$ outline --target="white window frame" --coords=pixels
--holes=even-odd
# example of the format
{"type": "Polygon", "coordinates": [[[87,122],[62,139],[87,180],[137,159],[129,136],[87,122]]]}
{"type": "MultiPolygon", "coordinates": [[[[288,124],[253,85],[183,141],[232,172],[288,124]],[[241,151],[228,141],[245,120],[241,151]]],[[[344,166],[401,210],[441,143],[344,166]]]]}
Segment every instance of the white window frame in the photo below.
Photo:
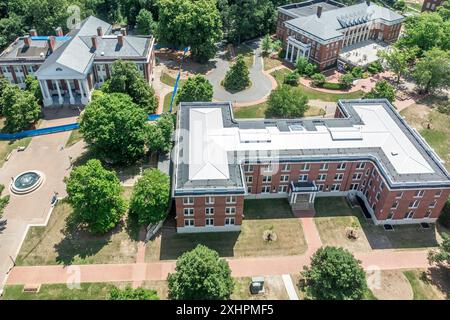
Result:
{"type": "Polygon", "coordinates": [[[325,174],[321,173],[323,174],[318,174],[317,181],[326,181],[327,177],[327,174],[325,174]]]}
{"type": "Polygon", "coordinates": [[[330,191],[333,192],[339,192],[341,187],[341,184],[339,183],[335,183],[337,184],[332,184],[330,191]],[[337,185],[337,189],[336,187],[337,185]]]}
{"type": "Polygon", "coordinates": [[[209,216],[210,215],[214,215],[215,211],[215,208],[213,207],[206,207],[205,210],[205,215],[209,216]]]}
{"type": "Polygon", "coordinates": [[[263,175],[262,183],[271,183],[272,181],[272,176],[270,175],[263,175]]]}
{"type": "Polygon", "coordinates": [[[261,192],[262,194],[266,194],[270,193],[270,189],[271,190],[269,185],[265,185],[261,187],[261,192]]]}
{"type": "Polygon", "coordinates": [[[246,176],[246,183],[248,184],[252,184],[253,182],[253,176],[246,176]]]}
{"type": "Polygon", "coordinates": [[[410,209],[416,209],[418,208],[420,204],[420,200],[415,200],[412,202],[412,206],[411,203],[408,205],[409,210],[410,209]]]}
{"type": "Polygon", "coordinates": [[[245,165],[245,169],[244,172],[248,173],[252,173],[254,170],[253,165],[245,165]]]}
{"type": "Polygon", "coordinates": [[[361,180],[362,176],[362,173],[358,172],[359,173],[354,173],[352,176],[352,180],[361,180]]]}
{"type": "Polygon", "coordinates": [[[235,217],[226,217],[225,220],[225,226],[230,226],[235,225],[235,217]]]}
{"type": "Polygon", "coordinates": [[[344,176],[344,174],[342,173],[336,173],[334,179],[334,181],[342,181],[344,176]]]}
{"type": "Polygon", "coordinates": [[[429,208],[435,208],[437,204],[437,200],[435,199],[434,198],[433,202],[430,203],[428,207],[429,208]]]}
{"type": "Polygon", "coordinates": [[[186,205],[190,205],[194,204],[194,197],[184,197],[183,200],[183,204],[186,205]]]}
{"type": "Polygon", "coordinates": [[[309,174],[300,174],[299,177],[298,181],[301,182],[308,181],[309,176],[307,175],[309,174]]]}
{"type": "Polygon", "coordinates": [[[346,163],[344,162],[340,162],[337,167],[337,170],[345,170],[346,168],[346,163]]]}
{"type": "Polygon", "coordinates": [[[228,215],[235,215],[236,213],[236,207],[226,207],[225,210],[225,214],[228,215]]]}
{"type": "Polygon", "coordinates": [[[278,188],[278,193],[287,193],[288,186],[286,185],[279,185],[278,188]]]}
{"type": "Polygon", "coordinates": [[[356,169],[359,170],[364,170],[365,166],[365,162],[358,162],[356,169]]]}
{"type": "Polygon", "coordinates": [[[441,196],[442,194],[442,190],[439,190],[437,193],[436,191],[434,197],[437,198],[441,196]]]}
{"type": "Polygon", "coordinates": [[[237,201],[236,196],[227,196],[226,199],[226,204],[235,204],[237,201]]]}
{"type": "Polygon", "coordinates": [[[283,172],[288,172],[292,169],[291,168],[290,164],[284,164],[282,171],[283,172]]]}
{"type": "Polygon", "coordinates": [[[396,197],[394,198],[398,199],[401,199],[403,196],[403,191],[400,191],[396,193],[396,197]],[[401,193],[400,194],[400,195],[397,194],[401,193]]]}
{"type": "Polygon", "coordinates": [[[404,219],[409,219],[407,220],[413,219],[415,212],[416,211],[411,210],[409,211],[408,211],[406,216],[404,216],[404,219]]]}
{"type": "Polygon", "coordinates": [[[195,227],[195,219],[184,219],[184,227],[191,228],[191,227],[195,227]],[[186,222],[189,222],[187,225],[186,222]]]}
{"type": "Polygon", "coordinates": [[[280,178],[280,182],[288,182],[289,180],[289,175],[281,175],[280,178]]]}
{"type": "Polygon", "coordinates": [[[205,226],[214,226],[214,218],[206,218],[205,221],[205,226]]]}
{"type": "Polygon", "coordinates": [[[329,164],[327,163],[322,163],[320,166],[319,171],[327,171],[329,168],[329,164]]]}
{"type": "Polygon", "coordinates": [[[205,204],[210,205],[210,204],[214,204],[215,202],[215,198],[211,196],[207,196],[206,198],[205,196],[205,204]]]}
{"type": "Polygon", "coordinates": [[[310,167],[311,167],[310,163],[303,163],[302,165],[301,163],[300,171],[310,171],[310,167]]]}
{"type": "Polygon", "coordinates": [[[186,216],[194,216],[195,212],[194,208],[184,208],[183,211],[183,215],[186,216]]]}
{"type": "Polygon", "coordinates": [[[424,196],[425,192],[424,190],[417,190],[414,196],[414,198],[422,198],[424,196]]]}

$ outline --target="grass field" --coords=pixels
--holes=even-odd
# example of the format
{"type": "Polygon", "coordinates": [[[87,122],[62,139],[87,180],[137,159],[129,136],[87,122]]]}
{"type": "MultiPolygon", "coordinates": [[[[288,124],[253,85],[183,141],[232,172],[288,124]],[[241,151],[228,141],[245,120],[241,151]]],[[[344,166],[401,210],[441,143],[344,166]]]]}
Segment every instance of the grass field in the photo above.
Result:
{"type": "MultiPolygon", "coordinates": [[[[346,93],[328,93],[319,91],[305,86],[301,84],[297,85],[301,90],[309,99],[320,100],[325,101],[336,102],[341,99],[356,99],[360,98],[365,94],[361,91],[352,92],[346,93]]],[[[277,70],[271,73],[277,81],[280,86],[283,83],[284,75],[291,71],[287,69],[280,69],[282,70],[277,70]]]]}
{"type": "Polygon", "coordinates": [[[289,205],[286,199],[272,199],[270,200],[246,200],[244,210],[245,218],[242,223],[240,232],[181,234],[175,232],[173,219],[171,225],[167,222],[160,235],[147,243],[146,254],[146,260],[151,261],[175,259],[184,252],[192,249],[198,244],[203,244],[217,251],[223,257],[268,256],[277,255],[296,255],[305,252],[307,247],[300,221],[293,216],[289,205]],[[267,242],[263,239],[263,232],[270,229],[277,234],[277,241],[267,242]]]}
{"type": "Polygon", "coordinates": [[[77,130],[72,130],[72,131],[67,141],[65,146],[66,148],[71,146],[75,144],[83,139],[83,135],[81,133],[79,129],[75,129],[77,130]]]}
{"type": "MultiPolygon", "coordinates": [[[[249,68],[253,65],[254,61],[254,52],[252,48],[245,44],[242,44],[237,47],[238,48],[233,50],[235,50],[236,57],[239,54],[243,56],[245,64],[249,68]]],[[[231,55],[230,51],[227,51],[226,55],[226,59],[231,60],[231,55]]]]}
{"type": "MultiPolygon", "coordinates": [[[[407,270],[402,272],[408,280],[412,288],[414,300],[437,300],[448,299],[450,296],[450,279],[445,274],[440,274],[433,279],[433,272],[437,272],[435,270],[429,271],[418,269],[411,270],[407,270]]],[[[439,272],[441,273],[446,273],[445,272],[439,272]]]]}
{"type": "Polygon", "coordinates": [[[283,63],[281,60],[274,57],[266,56],[263,57],[264,69],[266,71],[282,65],[283,63]]]}
{"type": "MultiPolygon", "coordinates": [[[[15,149],[19,147],[27,147],[31,141],[32,138],[23,138],[23,139],[8,141],[4,140],[0,140],[0,168],[2,167],[5,162],[8,155],[15,149]]],[[[5,119],[4,118],[0,118],[0,131],[4,126],[5,119]]]]}

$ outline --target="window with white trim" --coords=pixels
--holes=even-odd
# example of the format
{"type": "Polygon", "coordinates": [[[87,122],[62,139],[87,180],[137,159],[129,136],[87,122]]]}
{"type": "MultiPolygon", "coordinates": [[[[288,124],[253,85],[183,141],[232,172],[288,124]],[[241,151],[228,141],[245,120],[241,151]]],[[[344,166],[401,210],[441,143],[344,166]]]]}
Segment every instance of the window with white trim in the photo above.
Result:
{"type": "Polygon", "coordinates": [[[384,182],[381,182],[379,187],[382,192],[383,190],[385,185],[384,182]]]}
{"type": "Polygon", "coordinates": [[[303,163],[300,167],[300,171],[309,171],[310,169],[310,164],[308,163],[303,163]]]}
{"type": "Polygon", "coordinates": [[[206,218],[205,221],[205,226],[214,226],[214,218],[206,218]]]}
{"type": "Polygon", "coordinates": [[[437,203],[437,200],[433,200],[429,205],[428,207],[431,208],[435,208],[437,203]]]}
{"type": "Polygon", "coordinates": [[[398,201],[394,201],[391,206],[391,209],[397,209],[399,204],[399,202],[398,201]]]}
{"type": "Polygon", "coordinates": [[[244,170],[246,173],[250,173],[253,172],[253,165],[246,165],[244,166],[244,170]]]}
{"type": "Polygon", "coordinates": [[[262,182],[265,183],[270,183],[272,180],[272,176],[266,175],[264,175],[263,178],[262,182]]]}
{"type": "Polygon", "coordinates": [[[246,176],[246,183],[248,184],[252,184],[253,180],[253,176],[246,176]]]}
{"type": "Polygon", "coordinates": [[[270,193],[270,186],[262,186],[261,191],[261,193],[266,194],[266,193],[270,193]]]}
{"type": "Polygon", "coordinates": [[[358,162],[356,169],[359,170],[363,170],[365,167],[365,162],[358,162]]]}
{"type": "Polygon", "coordinates": [[[210,196],[206,197],[205,198],[205,204],[214,204],[215,202],[215,198],[210,196]]]}
{"type": "Polygon", "coordinates": [[[194,208],[184,208],[184,215],[186,216],[190,216],[194,215],[194,208]]]}
{"type": "Polygon", "coordinates": [[[346,168],[346,163],[344,162],[342,162],[338,164],[337,169],[338,170],[345,170],[346,168]]]}
{"type": "Polygon", "coordinates": [[[412,219],[414,215],[414,211],[410,210],[412,211],[407,211],[404,216],[404,219],[412,219]]]}
{"type": "Polygon", "coordinates": [[[252,193],[252,186],[248,186],[247,188],[247,192],[250,193],[252,193]]]}
{"type": "Polygon", "coordinates": [[[290,164],[284,164],[283,168],[282,169],[283,172],[288,172],[292,169],[291,168],[290,164]]]}
{"type": "Polygon", "coordinates": [[[208,215],[214,215],[214,207],[209,207],[205,208],[205,214],[208,215]]]}
{"type": "Polygon", "coordinates": [[[418,208],[420,202],[419,200],[415,200],[411,202],[410,201],[409,208],[418,208]]]}
{"type": "Polygon", "coordinates": [[[186,205],[190,205],[194,204],[194,197],[184,197],[183,200],[183,204],[186,205]]]}
{"type": "Polygon", "coordinates": [[[336,173],[334,179],[336,181],[342,181],[343,179],[344,174],[342,173],[336,173]]]}
{"type": "Polygon", "coordinates": [[[327,177],[327,174],[318,174],[317,180],[320,181],[325,181],[327,177]]]}
{"type": "Polygon", "coordinates": [[[226,217],[225,220],[225,225],[227,226],[231,225],[235,225],[235,218],[233,217],[226,217]]]}
{"type": "Polygon", "coordinates": [[[317,184],[316,186],[318,190],[319,191],[323,191],[324,189],[324,185],[322,184],[317,184]]]}
{"type": "Polygon", "coordinates": [[[423,197],[423,196],[425,192],[424,190],[417,190],[415,193],[414,197],[423,197]]]}
{"type": "Polygon", "coordinates": [[[299,177],[298,181],[308,181],[308,174],[303,174],[299,175],[299,177]]]}
{"type": "Polygon", "coordinates": [[[288,186],[286,185],[282,185],[278,186],[278,193],[287,193],[288,186]]]}
{"type": "Polygon", "coordinates": [[[350,186],[350,190],[357,190],[359,185],[358,183],[352,183],[350,186]]]}
{"type": "Polygon", "coordinates": [[[426,212],[425,216],[423,217],[426,218],[430,218],[432,213],[432,210],[428,209],[426,212]]]}
{"type": "Polygon", "coordinates": [[[394,217],[394,212],[390,212],[387,217],[387,220],[392,220],[394,217]]]}
{"type": "Polygon", "coordinates": [[[194,227],[195,225],[195,220],[193,219],[184,219],[184,226],[187,227],[194,227]]]}
{"type": "Polygon", "coordinates": [[[340,191],[340,188],[341,184],[333,184],[331,187],[331,191],[333,192],[338,191],[340,191]]]}
{"type": "Polygon", "coordinates": [[[398,199],[402,198],[403,194],[403,192],[402,191],[398,191],[396,194],[396,199],[398,199]]]}
{"type": "Polygon", "coordinates": [[[236,207],[226,207],[225,210],[225,214],[230,215],[232,215],[236,214],[236,207]]]}
{"type": "Polygon", "coordinates": [[[273,166],[274,165],[270,164],[263,167],[263,172],[268,173],[273,172],[273,166]]]}
{"type": "Polygon", "coordinates": [[[226,202],[227,204],[236,203],[236,196],[227,196],[226,198],[226,202]]]}
{"type": "Polygon", "coordinates": [[[380,195],[381,197],[380,192],[377,192],[376,195],[375,199],[376,197],[376,201],[379,201],[380,199],[380,195]]]}
{"type": "Polygon", "coordinates": [[[360,180],[362,177],[362,173],[354,173],[352,176],[352,180],[360,180]]]}
{"type": "Polygon", "coordinates": [[[323,171],[328,170],[329,166],[328,163],[323,163],[320,165],[320,169],[318,170],[323,171]]]}
{"type": "Polygon", "coordinates": [[[436,192],[434,196],[435,197],[440,197],[442,194],[442,190],[440,190],[436,192]]]}
{"type": "Polygon", "coordinates": [[[289,175],[281,175],[280,178],[280,182],[288,182],[289,180],[289,175]]]}

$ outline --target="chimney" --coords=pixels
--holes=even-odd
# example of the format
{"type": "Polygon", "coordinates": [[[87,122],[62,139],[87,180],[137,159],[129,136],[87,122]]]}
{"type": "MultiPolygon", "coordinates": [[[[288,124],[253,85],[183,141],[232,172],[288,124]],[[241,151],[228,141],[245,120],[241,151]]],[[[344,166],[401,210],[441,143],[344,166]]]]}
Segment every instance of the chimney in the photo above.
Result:
{"type": "Polygon", "coordinates": [[[322,6],[318,5],[317,8],[317,17],[320,18],[321,16],[322,10],[322,6]]]}
{"type": "Polygon", "coordinates": [[[32,42],[32,40],[30,36],[28,35],[24,37],[24,41],[25,47],[30,47],[32,42]]]}
{"type": "Polygon", "coordinates": [[[92,36],[91,38],[92,44],[92,46],[96,51],[97,47],[97,38],[96,36],[92,36]]]}
{"type": "Polygon", "coordinates": [[[126,28],[121,28],[120,31],[123,36],[127,36],[127,32],[126,28]]]}
{"type": "Polygon", "coordinates": [[[53,36],[49,36],[47,41],[50,52],[53,53],[53,52],[55,48],[55,37],[53,36]]]}
{"type": "Polygon", "coordinates": [[[100,25],[97,29],[97,35],[101,37],[102,35],[103,37],[103,31],[101,26],[100,25]]]}
{"type": "Polygon", "coordinates": [[[37,33],[36,29],[31,29],[29,32],[30,36],[37,36],[37,33]]]}
{"type": "Polygon", "coordinates": [[[57,27],[55,30],[56,32],[56,36],[61,37],[63,36],[63,31],[61,27],[57,27]]]}
{"type": "Polygon", "coordinates": [[[122,38],[125,37],[121,34],[120,34],[118,35],[117,36],[118,44],[121,46],[123,46],[124,39],[122,38]]]}
{"type": "Polygon", "coordinates": [[[368,6],[370,6],[370,0],[366,0],[367,7],[368,6]]]}

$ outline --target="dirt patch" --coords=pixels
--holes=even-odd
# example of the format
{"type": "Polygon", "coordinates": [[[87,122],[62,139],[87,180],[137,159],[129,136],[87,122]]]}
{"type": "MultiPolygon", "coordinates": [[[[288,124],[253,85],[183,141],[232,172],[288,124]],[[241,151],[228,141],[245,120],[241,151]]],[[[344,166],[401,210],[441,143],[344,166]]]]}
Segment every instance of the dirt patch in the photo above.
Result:
{"type": "Polygon", "coordinates": [[[403,110],[402,113],[403,116],[408,119],[408,123],[413,127],[419,130],[427,128],[428,120],[428,116],[430,112],[430,107],[426,105],[422,104],[415,104],[403,110]]]}
{"type": "Polygon", "coordinates": [[[377,299],[384,300],[413,300],[413,291],[409,282],[401,270],[385,270],[378,273],[379,272],[371,273],[368,277],[368,285],[377,299]]]}
{"type": "Polygon", "coordinates": [[[232,295],[232,299],[249,300],[289,300],[289,298],[286,290],[281,276],[266,276],[264,286],[264,293],[252,295],[249,289],[251,281],[251,278],[247,277],[241,278],[235,278],[235,289],[232,295]]]}
{"type": "MultiPolygon", "coordinates": [[[[183,51],[178,51],[165,49],[161,49],[156,52],[157,63],[164,65],[164,71],[172,77],[175,78],[177,77],[179,70],[180,63],[183,56],[183,51]]],[[[185,58],[182,67],[181,78],[185,79],[196,74],[202,74],[204,75],[210,71],[215,65],[215,63],[211,61],[203,64],[197,62],[192,59],[188,54],[185,58]]]]}

